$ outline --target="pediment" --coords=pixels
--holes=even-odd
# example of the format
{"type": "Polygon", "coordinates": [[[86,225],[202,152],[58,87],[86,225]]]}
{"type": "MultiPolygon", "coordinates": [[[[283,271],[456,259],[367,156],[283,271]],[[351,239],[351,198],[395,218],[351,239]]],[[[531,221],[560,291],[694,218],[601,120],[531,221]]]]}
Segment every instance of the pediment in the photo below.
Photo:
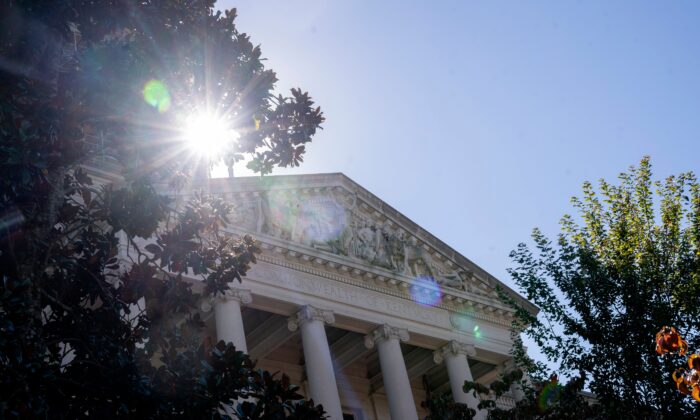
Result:
{"type": "Polygon", "coordinates": [[[499,281],[384,202],[342,174],[256,177],[211,180],[211,191],[226,196],[234,206],[229,217],[233,225],[260,238],[273,238],[296,249],[304,249],[313,255],[326,256],[350,262],[355,266],[363,266],[375,273],[385,273],[384,277],[407,278],[430,287],[431,283],[442,290],[460,292],[492,301],[497,300],[496,284],[530,307],[535,308],[499,281]]]}

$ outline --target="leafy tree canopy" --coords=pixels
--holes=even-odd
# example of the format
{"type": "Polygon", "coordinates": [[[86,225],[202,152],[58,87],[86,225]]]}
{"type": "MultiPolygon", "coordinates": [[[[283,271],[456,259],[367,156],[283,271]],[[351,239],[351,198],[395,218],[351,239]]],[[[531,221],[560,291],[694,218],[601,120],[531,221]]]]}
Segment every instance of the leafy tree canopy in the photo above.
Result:
{"type": "MultiPolygon", "coordinates": [[[[639,165],[620,175],[617,185],[601,180],[597,189],[590,183],[584,183],[582,197],[571,199],[579,215],[563,217],[562,232],[554,243],[538,230],[533,233],[533,245],[520,244],[512,254],[515,266],[510,272],[526,297],[541,308],[540,317],[534,318],[521,308],[518,312],[520,323],[561,375],[583,378],[601,405],[604,415],[609,418],[696,417],[700,412],[699,406],[676,391],[671,375],[675,368],[685,363],[674,355],[657,356],[655,349],[654,334],[664,325],[675,326],[687,340],[691,349],[700,348],[700,186],[692,173],[684,173],[658,181],[652,181],[652,169],[649,158],[644,158],[639,165]]],[[[530,363],[530,375],[537,380],[546,378],[546,367],[530,363]]]]}
{"type": "Polygon", "coordinates": [[[217,115],[241,135],[221,156],[229,163],[248,155],[251,167],[264,174],[276,166],[299,165],[308,143],[324,119],[306,92],[293,88],[290,97],[274,93],[276,74],[263,66],[260,48],[235,28],[235,10],[214,13],[212,0],[156,0],[134,1],[94,0],[8,0],[0,5],[0,316],[0,416],[4,418],[157,417],[218,418],[235,409],[239,418],[318,418],[323,410],[301,399],[288,379],[257,370],[251,360],[228,343],[213,343],[198,310],[201,301],[223,291],[246,274],[259,251],[253,238],[234,238],[223,232],[231,204],[199,193],[183,205],[159,194],[168,187],[177,192],[198,163],[181,143],[181,128],[186,117],[201,112],[217,115]],[[205,287],[195,289],[185,277],[197,277],[205,287]],[[91,173],[112,182],[95,182],[91,173]]]}

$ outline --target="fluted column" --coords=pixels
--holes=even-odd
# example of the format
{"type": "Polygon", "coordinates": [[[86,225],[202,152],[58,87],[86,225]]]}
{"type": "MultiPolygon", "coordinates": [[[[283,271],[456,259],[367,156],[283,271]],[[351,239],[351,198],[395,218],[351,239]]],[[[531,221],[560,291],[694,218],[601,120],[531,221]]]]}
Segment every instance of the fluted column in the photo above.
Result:
{"type": "Polygon", "coordinates": [[[378,327],[365,337],[365,344],[367,348],[377,347],[382,374],[383,382],[389,404],[391,418],[395,420],[406,420],[417,419],[416,409],[406,367],[400,345],[400,341],[407,341],[409,337],[407,329],[396,328],[385,324],[378,327]]]}
{"type": "Polygon", "coordinates": [[[485,419],[487,411],[478,409],[479,399],[474,396],[472,391],[465,393],[463,387],[465,381],[474,381],[468,364],[467,355],[474,355],[475,351],[474,346],[457,342],[453,340],[434,352],[434,359],[436,363],[440,363],[444,360],[447,370],[453,397],[455,402],[465,404],[476,411],[475,419],[485,419]]]}
{"type": "Polygon", "coordinates": [[[218,295],[214,300],[214,306],[216,330],[218,340],[222,340],[226,342],[231,342],[237,350],[247,353],[247,348],[244,329],[241,312],[241,304],[248,304],[252,302],[252,296],[250,291],[236,288],[230,288],[223,293],[218,295]]]}
{"type": "Polygon", "coordinates": [[[335,320],[332,311],[319,309],[306,304],[296,314],[289,318],[288,327],[292,332],[300,327],[301,331],[306,373],[309,384],[309,397],[317,404],[321,404],[331,420],[342,420],[342,410],[329,346],[325,330],[324,323],[332,324],[335,320]]]}

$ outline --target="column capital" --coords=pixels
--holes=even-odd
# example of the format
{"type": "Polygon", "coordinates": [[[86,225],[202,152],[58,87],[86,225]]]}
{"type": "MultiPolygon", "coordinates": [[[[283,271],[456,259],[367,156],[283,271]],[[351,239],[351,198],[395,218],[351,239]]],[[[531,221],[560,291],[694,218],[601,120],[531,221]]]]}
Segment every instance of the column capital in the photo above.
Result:
{"type": "Polygon", "coordinates": [[[225,301],[231,300],[235,300],[243,304],[250,304],[252,301],[252,296],[251,291],[247,289],[229,288],[222,293],[224,294],[217,294],[217,299],[225,301]]]}
{"type": "Polygon", "coordinates": [[[301,325],[307,322],[314,321],[320,321],[327,324],[333,324],[335,321],[334,315],[332,311],[318,308],[310,305],[304,305],[297,312],[288,319],[288,329],[291,331],[296,331],[299,327],[301,325]]]}
{"type": "Polygon", "coordinates": [[[374,329],[370,334],[366,335],[364,339],[365,346],[369,349],[373,348],[376,343],[383,340],[396,339],[403,342],[407,341],[409,338],[408,330],[404,328],[393,327],[387,324],[383,324],[374,329]]]}
{"type": "Polygon", "coordinates": [[[440,364],[444,360],[445,356],[455,356],[461,354],[468,356],[474,356],[476,353],[474,345],[462,343],[458,342],[454,340],[452,340],[438,350],[434,351],[433,356],[434,362],[440,364]]]}
{"type": "Polygon", "coordinates": [[[232,300],[238,302],[243,305],[250,304],[252,301],[252,296],[251,291],[247,289],[229,288],[223,292],[217,293],[209,299],[204,299],[201,305],[202,312],[210,312],[212,309],[212,304],[219,302],[224,302],[232,300]]]}

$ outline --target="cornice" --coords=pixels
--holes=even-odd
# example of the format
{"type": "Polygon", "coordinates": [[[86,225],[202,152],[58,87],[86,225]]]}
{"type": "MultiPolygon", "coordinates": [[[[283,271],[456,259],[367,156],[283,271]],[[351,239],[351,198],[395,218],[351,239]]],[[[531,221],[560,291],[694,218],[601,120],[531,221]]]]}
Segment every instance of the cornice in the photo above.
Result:
{"type": "MultiPolygon", "coordinates": [[[[416,304],[410,289],[419,287],[414,280],[407,278],[400,279],[388,277],[347,264],[339,264],[325,260],[320,256],[312,256],[293,250],[289,250],[279,247],[272,247],[262,244],[262,248],[269,251],[259,256],[259,260],[270,264],[305,273],[404,299],[416,304]]],[[[442,300],[430,306],[443,309],[464,316],[510,328],[512,321],[512,309],[491,304],[476,297],[471,297],[463,292],[443,290],[442,300]]]]}

